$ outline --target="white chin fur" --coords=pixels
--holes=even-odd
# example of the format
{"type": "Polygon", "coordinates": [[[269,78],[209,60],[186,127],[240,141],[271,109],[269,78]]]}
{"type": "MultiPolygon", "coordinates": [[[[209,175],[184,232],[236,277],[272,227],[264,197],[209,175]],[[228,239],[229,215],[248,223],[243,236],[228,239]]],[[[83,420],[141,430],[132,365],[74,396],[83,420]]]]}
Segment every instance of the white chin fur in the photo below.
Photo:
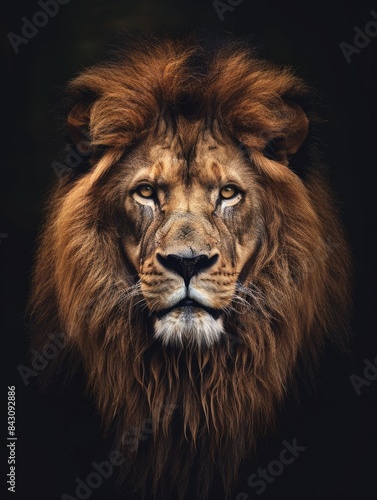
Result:
{"type": "Polygon", "coordinates": [[[211,346],[219,341],[220,337],[224,333],[223,324],[221,317],[217,319],[213,318],[210,314],[205,311],[194,312],[191,308],[180,308],[167,314],[160,319],[157,319],[155,325],[155,337],[161,339],[164,345],[171,344],[182,346],[187,344],[202,346],[211,346]]]}

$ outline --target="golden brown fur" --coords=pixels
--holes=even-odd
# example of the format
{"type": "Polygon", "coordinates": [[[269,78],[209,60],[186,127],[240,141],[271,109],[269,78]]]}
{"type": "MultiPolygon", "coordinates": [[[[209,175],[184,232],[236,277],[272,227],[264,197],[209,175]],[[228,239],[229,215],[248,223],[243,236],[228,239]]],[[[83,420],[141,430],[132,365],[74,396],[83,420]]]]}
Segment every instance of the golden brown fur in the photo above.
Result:
{"type": "MultiPolygon", "coordinates": [[[[311,96],[304,84],[287,69],[276,68],[255,58],[245,47],[234,45],[208,51],[195,42],[165,41],[149,43],[119,54],[116,59],[85,71],[68,86],[72,104],[68,120],[70,136],[79,151],[92,151],[85,169],[67,174],[52,194],[35,270],[32,304],[37,325],[36,346],[43,346],[50,331],[65,331],[71,352],[82,360],[88,382],[105,424],[118,428],[118,443],[128,460],[123,473],[138,488],[137,499],[150,487],[160,499],[184,495],[190,481],[194,481],[199,495],[207,496],[215,470],[221,475],[226,492],[232,485],[241,461],[252,452],[257,437],[271,425],[277,403],[283,399],[299,358],[306,363],[315,359],[326,337],[341,339],[348,300],[348,253],[312,141],[312,124],[306,141],[307,116],[311,124],[311,96]],[[181,277],[160,265],[157,253],[181,253],[192,247],[195,254],[217,255],[212,267],[191,279],[207,306],[221,311],[223,331],[203,341],[199,330],[187,330],[180,341],[165,341],[168,337],[155,338],[156,313],[170,306],[171,294],[182,290],[181,277]],[[159,187],[158,206],[137,196],[130,186],[141,172],[156,185],[164,180],[165,188],[159,187]],[[216,192],[230,180],[242,185],[241,197],[233,207],[216,208],[216,192]],[[131,447],[129,436],[147,422],[153,426],[153,435],[131,447]]],[[[196,310],[195,320],[202,314],[208,319],[204,311],[196,310]]],[[[175,309],[170,318],[181,317],[175,309]]]]}

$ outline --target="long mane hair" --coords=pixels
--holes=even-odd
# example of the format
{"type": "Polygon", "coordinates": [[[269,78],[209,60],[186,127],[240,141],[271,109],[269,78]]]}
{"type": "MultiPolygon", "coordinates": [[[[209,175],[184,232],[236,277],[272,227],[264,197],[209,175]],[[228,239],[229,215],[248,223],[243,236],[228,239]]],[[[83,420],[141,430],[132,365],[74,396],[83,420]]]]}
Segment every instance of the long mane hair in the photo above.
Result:
{"type": "Polygon", "coordinates": [[[88,388],[94,396],[105,425],[117,429],[116,445],[127,458],[120,475],[134,485],[139,499],[150,490],[159,498],[184,498],[188,488],[195,484],[198,499],[207,497],[215,470],[222,479],[224,491],[229,493],[241,461],[253,451],[257,437],[272,425],[277,404],[285,396],[299,360],[307,367],[315,360],[326,338],[343,342],[348,305],[348,251],[316,149],[312,127],[302,148],[293,158],[279,157],[292,127],[292,110],[285,102],[297,102],[312,121],[311,93],[289,69],[275,67],[256,58],[245,46],[235,43],[208,50],[195,41],[152,40],[118,53],[115,58],[86,70],[70,83],[68,124],[72,145],[85,158],[79,170],[65,172],[51,195],[35,268],[31,304],[35,329],[34,348],[42,351],[51,332],[64,332],[72,370],[77,359],[83,364],[88,388]],[[118,200],[114,200],[116,162],[147,135],[156,117],[168,112],[173,116],[200,114],[210,121],[217,120],[242,146],[255,165],[259,178],[264,236],[255,255],[240,275],[235,299],[226,316],[226,335],[219,345],[200,349],[163,346],[153,339],[152,325],[141,294],[137,276],[120,247],[118,200]],[[270,158],[282,159],[280,164],[270,158]]]}

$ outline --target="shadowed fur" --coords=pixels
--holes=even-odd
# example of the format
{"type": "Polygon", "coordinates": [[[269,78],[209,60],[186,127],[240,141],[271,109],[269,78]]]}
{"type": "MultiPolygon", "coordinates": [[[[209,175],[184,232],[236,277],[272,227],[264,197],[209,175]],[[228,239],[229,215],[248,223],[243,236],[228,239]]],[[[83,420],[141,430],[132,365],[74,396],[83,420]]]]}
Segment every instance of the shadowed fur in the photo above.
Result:
{"type": "Polygon", "coordinates": [[[70,83],[68,91],[71,102],[67,125],[73,146],[89,157],[81,171],[67,172],[51,195],[36,264],[31,302],[36,331],[34,346],[42,350],[51,331],[64,331],[71,355],[82,360],[88,385],[95,398],[105,425],[118,429],[117,446],[127,458],[120,476],[134,485],[137,499],[152,490],[157,498],[184,497],[187,489],[195,485],[198,499],[207,497],[215,471],[222,477],[224,492],[229,493],[241,461],[252,453],[257,438],[272,425],[277,404],[285,396],[299,358],[306,366],[315,360],[327,336],[342,344],[348,305],[348,252],[313,141],[312,95],[303,83],[286,68],[277,68],[256,58],[248,49],[236,44],[209,50],[194,41],[153,40],[119,53],[113,60],[88,69],[70,83]],[[182,260],[194,257],[202,259],[186,288],[180,275],[182,260]],[[177,305],[187,297],[199,302],[198,307],[177,305]],[[230,199],[218,195],[224,187],[236,193],[230,199]],[[148,439],[139,438],[147,426],[148,439]]]}

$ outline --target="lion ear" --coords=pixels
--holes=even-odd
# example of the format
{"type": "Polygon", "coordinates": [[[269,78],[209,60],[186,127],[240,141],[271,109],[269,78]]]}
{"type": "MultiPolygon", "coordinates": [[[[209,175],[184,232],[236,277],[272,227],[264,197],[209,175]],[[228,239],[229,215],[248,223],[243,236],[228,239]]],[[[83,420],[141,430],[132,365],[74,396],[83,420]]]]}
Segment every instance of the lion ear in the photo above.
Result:
{"type": "Polygon", "coordinates": [[[282,143],[282,146],[286,155],[290,155],[295,154],[299,150],[306,138],[308,134],[309,126],[309,121],[305,113],[301,107],[297,104],[291,101],[285,101],[286,106],[288,107],[291,114],[290,127],[287,132],[287,134],[282,143]]]}
{"type": "Polygon", "coordinates": [[[91,103],[85,100],[76,103],[68,114],[67,125],[69,135],[79,153],[84,154],[90,153],[91,148],[90,125],[90,117],[91,103]]]}
{"type": "Polygon", "coordinates": [[[265,142],[263,152],[265,156],[278,162],[286,166],[289,166],[291,156],[298,152],[305,140],[308,134],[309,125],[309,121],[303,109],[297,104],[290,101],[284,101],[285,103],[282,117],[286,124],[284,128],[285,130],[277,137],[270,138],[265,142]]]}

